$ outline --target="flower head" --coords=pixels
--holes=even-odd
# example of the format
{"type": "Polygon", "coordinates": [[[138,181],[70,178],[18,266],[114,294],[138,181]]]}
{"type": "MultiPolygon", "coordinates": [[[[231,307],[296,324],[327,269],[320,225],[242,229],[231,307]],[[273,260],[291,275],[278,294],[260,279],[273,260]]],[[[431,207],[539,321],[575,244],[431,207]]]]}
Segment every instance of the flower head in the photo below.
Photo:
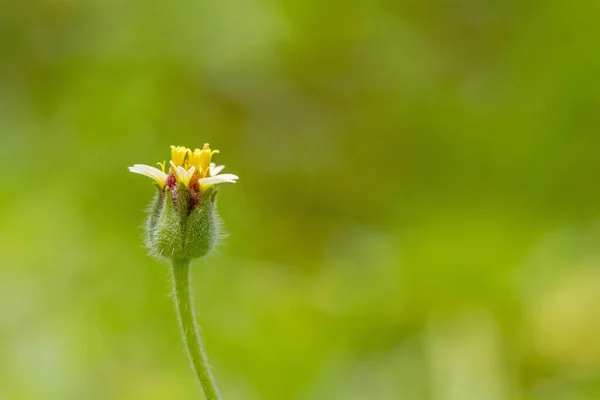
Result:
{"type": "Polygon", "coordinates": [[[220,151],[211,150],[209,144],[205,144],[202,149],[191,150],[183,146],[171,146],[171,161],[158,164],[162,169],[140,164],[129,167],[130,171],[152,178],[159,189],[147,226],[148,245],[156,254],[176,259],[187,259],[204,256],[212,249],[219,235],[220,223],[216,213],[216,205],[217,185],[223,183],[236,183],[238,176],[231,174],[219,174],[225,168],[212,163],[212,156],[220,151]]]}
{"type": "Polygon", "coordinates": [[[219,150],[212,150],[207,142],[201,150],[197,148],[193,151],[185,146],[171,146],[171,156],[169,172],[165,171],[166,162],[161,163],[157,163],[161,169],[146,165],[140,164],[136,164],[128,169],[132,172],[144,175],[154,180],[161,190],[164,189],[166,182],[171,186],[181,183],[186,187],[198,188],[202,192],[208,190],[211,186],[223,183],[236,183],[238,176],[231,174],[225,174],[219,175],[221,171],[225,168],[224,165],[218,166],[212,162],[212,156],[219,153],[219,150]]]}

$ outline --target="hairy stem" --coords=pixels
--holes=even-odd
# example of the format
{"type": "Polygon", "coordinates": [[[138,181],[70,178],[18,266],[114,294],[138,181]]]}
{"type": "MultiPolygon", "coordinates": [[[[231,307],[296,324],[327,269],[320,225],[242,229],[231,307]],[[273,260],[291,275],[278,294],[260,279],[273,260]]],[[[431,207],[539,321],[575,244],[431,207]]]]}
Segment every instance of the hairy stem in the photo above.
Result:
{"type": "Polygon", "coordinates": [[[195,315],[192,298],[190,284],[190,264],[189,260],[173,260],[174,297],[180,326],[186,349],[194,370],[202,388],[206,400],[218,400],[221,398],[210,369],[195,320],[195,315]]]}

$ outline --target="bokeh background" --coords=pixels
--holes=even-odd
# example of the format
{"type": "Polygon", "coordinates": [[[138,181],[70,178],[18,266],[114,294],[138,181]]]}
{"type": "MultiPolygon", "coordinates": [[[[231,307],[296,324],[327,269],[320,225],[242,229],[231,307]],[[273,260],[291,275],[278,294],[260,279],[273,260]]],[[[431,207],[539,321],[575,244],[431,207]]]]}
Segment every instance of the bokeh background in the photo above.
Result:
{"type": "Polygon", "coordinates": [[[155,400],[201,398],[180,340],[168,283],[168,266],[148,257],[141,241],[144,210],[154,192],[151,181],[128,172],[127,165],[168,160],[170,144],[200,147],[205,141],[221,151],[216,160],[241,177],[238,184],[221,187],[220,210],[230,235],[215,255],[194,264],[195,301],[209,355],[225,399],[579,400],[600,398],[600,52],[600,2],[442,0],[421,2],[224,0],[159,2],[103,0],[8,0],[0,16],[0,400],[77,399],[155,400]]]}

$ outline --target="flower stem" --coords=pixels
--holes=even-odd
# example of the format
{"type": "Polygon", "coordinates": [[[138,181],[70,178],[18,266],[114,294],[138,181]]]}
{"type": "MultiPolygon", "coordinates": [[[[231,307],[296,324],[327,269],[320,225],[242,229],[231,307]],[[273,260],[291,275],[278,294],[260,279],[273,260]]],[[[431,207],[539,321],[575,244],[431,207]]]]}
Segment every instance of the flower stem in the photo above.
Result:
{"type": "Polygon", "coordinates": [[[173,260],[173,266],[174,296],[178,317],[180,327],[188,355],[201,386],[206,400],[218,400],[221,398],[213,377],[211,373],[207,358],[203,348],[202,341],[198,331],[198,327],[196,323],[190,287],[190,264],[189,260],[173,260]]]}

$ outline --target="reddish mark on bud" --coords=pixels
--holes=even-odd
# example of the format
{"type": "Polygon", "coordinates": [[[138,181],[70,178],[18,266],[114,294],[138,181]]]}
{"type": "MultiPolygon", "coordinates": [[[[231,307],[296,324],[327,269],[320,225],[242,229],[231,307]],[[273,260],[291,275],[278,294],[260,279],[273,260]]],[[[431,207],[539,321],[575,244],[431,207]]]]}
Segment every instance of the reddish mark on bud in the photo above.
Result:
{"type": "Polygon", "coordinates": [[[190,213],[199,205],[200,201],[200,187],[199,183],[197,179],[193,179],[190,183],[189,187],[190,191],[190,200],[188,208],[188,213],[190,213]]]}
{"type": "Polygon", "coordinates": [[[165,182],[165,186],[168,186],[171,190],[175,188],[176,186],[176,179],[174,175],[175,174],[169,173],[165,182]]]}
{"type": "Polygon", "coordinates": [[[176,203],[177,199],[177,190],[178,192],[176,178],[173,173],[169,173],[165,182],[165,186],[163,190],[166,190],[166,188],[170,188],[169,189],[173,203],[176,203]]]}
{"type": "MultiPolygon", "coordinates": [[[[198,180],[199,179],[191,179],[189,186],[189,198],[187,206],[187,210],[188,216],[196,208],[198,207],[201,201],[202,194],[198,180]]],[[[176,205],[179,197],[179,189],[176,177],[173,173],[169,173],[165,182],[165,186],[163,190],[169,189],[173,203],[176,205]]]]}

